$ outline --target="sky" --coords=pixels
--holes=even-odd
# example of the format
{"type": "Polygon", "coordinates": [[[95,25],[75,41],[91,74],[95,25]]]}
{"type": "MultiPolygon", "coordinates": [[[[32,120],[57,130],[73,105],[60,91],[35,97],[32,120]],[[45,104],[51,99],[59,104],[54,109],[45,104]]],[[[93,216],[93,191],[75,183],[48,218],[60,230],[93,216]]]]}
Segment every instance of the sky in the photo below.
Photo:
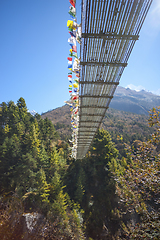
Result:
{"type": "MultiPolygon", "coordinates": [[[[21,96],[25,99],[29,111],[34,110],[40,114],[64,105],[64,101],[69,100],[67,70],[68,62],[69,48],[68,39],[70,36],[67,27],[67,20],[70,19],[68,12],[70,4],[68,0],[0,0],[0,91],[0,102],[8,102],[11,100],[16,103],[21,96]]],[[[120,86],[124,87],[128,87],[135,90],[140,90],[144,89],[154,93],[160,95],[160,0],[153,0],[153,2],[146,19],[141,30],[139,39],[136,43],[129,59],[128,65],[125,69],[120,81],[120,86]]],[[[80,13],[81,1],[77,0],[78,23],[80,23],[80,13]]]]}

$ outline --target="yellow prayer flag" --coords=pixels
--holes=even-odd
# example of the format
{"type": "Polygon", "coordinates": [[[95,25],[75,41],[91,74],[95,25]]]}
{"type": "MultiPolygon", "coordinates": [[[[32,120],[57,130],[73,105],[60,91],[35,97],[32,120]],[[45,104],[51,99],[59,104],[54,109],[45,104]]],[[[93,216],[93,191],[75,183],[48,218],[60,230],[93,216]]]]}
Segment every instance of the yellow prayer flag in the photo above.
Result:
{"type": "Polygon", "coordinates": [[[73,83],[74,88],[78,88],[79,87],[78,83],[73,83]]]}
{"type": "Polygon", "coordinates": [[[67,27],[72,29],[75,30],[76,30],[76,29],[72,20],[68,20],[67,23],[67,27]]]}

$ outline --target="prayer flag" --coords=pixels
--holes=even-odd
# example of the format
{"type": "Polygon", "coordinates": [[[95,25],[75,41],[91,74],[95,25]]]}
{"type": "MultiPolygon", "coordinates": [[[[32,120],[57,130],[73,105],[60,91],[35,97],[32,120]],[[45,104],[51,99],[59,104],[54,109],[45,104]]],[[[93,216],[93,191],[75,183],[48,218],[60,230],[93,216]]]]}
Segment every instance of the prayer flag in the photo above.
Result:
{"type": "Polygon", "coordinates": [[[75,45],[76,45],[76,41],[75,37],[70,37],[68,40],[69,43],[75,45]]]}
{"type": "Polygon", "coordinates": [[[72,107],[72,102],[70,101],[64,101],[65,103],[69,105],[69,107],[72,107]]]}
{"type": "Polygon", "coordinates": [[[70,20],[68,20],[67,22],[67,26],[70,30],[71,28],[71,31],[76,30],[79,25],[74,21],[70,20]]]}
{"type": "Polygon", "coordinates": [[[75,57],[78,58],[77,53],[76,53],[72,55],[75,57]]]}
{"type": "Polygon", "coordinates": [[[73,29],[72,28],[68,28],[68,32],[69,31],[73,32],[73,29]]]}
{"type": "Polygon", "coordinates": [[[77,30],[78,35],[81,39],[82,31],[80,24],[77,30]]]}
{"type": "MultiPolygon", "coordinates": [[[[68,55],[76,58],[78,58],[77,53],[74,54],[73,52],[70,54],[68,55]]],[[[73,49],[70,49],[70,53],[72,50],[73,49]]]]}
{"type": "Polygon", "coordinates": [[[72,78],[72,75],[68,75],[69,78],[72,78]]]}
{"type": "Polygon", "coordinates": [[[74,79],[75,82],[79,84],[79,79],[74,79]]]}
{"type": "Polygon", "coordinates": [[[75,96],[74,95],[73,100],[75,100],[79,97],[77,96],[75,96]]]}
{"type": "Polygon", "coordinates": [[[74,44],[72,47],[72,50],[73,52],[77,52],[77,48],[74,44]]]}
{"type": "Polygon", "coordinates": [[[73,83],[74,88],[78,88],[79,87],[78,83],[73,83]]]}
{"type": "Polygon", "coordinates": [[[67,59],[70,61],[72,61],[72,58],[68,57],[67,59]]]}
{"type": "Polygon", "coordinates": [[[72,68],[72,61],[68,61],[68,67],[69,69],[72,68]]]}
{"type": "Polygon", "coordinates": [[[79,64],[79,60],[78,59],[74,59],[73,66],[73,72],[79,71],[79,67],[80,69],[79,64]]]}
{"type": "Polygon", "coordinates": [[[76,37],[76,33],[75,29],[72,33],[72,31],[69,31],[69,32],[72,37],[76,37]]]}
{"type": "Polygon", "coordinates": [[[73,0],[69,0],[70,4],[75,8],[75,2],[73,0]]]}
{"type": "Polygon", "coordinates": [[[69,14],[74,17],[76,16],[76,11],[75,7],[71,6],[70,5],[69,14]]]}
{"type": "Polygon", "coordinates": [[[73,22],[74,21],[68,20],[67,23],[67,27],[72,28],[73,22]]]}
{"type": "Polygon", "coordinates": [[[77,53],[73,54],[72,52],[71,54],[68,55],[72,57],[78,58],[77,53]]]}
{"type": "Polygon", "coordinates": [[[68,20],[67,23],[67,27],[71,29],[76,29],[74,25],[74,22],[72,20],[68,20]]]}
{"type": "Polygon", "coordinates": [[[78,27],[76,34],[76,39],[79,44],[81,44],[81,36],[82,34],[81,27],[82,26],[78,27]]]}

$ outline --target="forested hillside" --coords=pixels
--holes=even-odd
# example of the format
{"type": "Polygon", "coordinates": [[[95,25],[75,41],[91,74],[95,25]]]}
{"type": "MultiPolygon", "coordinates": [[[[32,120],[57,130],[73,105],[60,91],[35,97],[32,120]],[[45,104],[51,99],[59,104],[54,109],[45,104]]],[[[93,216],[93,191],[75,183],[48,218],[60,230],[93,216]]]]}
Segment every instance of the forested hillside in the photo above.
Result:
{"type": "MultiPolygon", "coordinates": [[[[148,124],[148,116],[127,112],[122,111],[109,108],[107,111],[105,116],[102,122],[101,127],[109,132],[112,138],[112,141],[116,144],[116,148],[118,149],[121,156],[125,155],[124,154],[124,143],[130,144],[131,145],[133,144],[135,140],[145,141],[149,139],[151,136],[153,129],[150,128],[148,124]]],[[[58,132],[61,138],[62,139],[66,141],[71,138],[70,117],[70,111],[69,106],[65,105],[65,106],[49,111],[43,114],[42,115],[43,120],[46,116],[53,123],[55,128],[58,132]]]]}
{"type": "Polygon", "coordinates": [[[24,98],[20,98],[16,104],[11,101],[8,103],[2,103],[0,106],[0,182],[0,204],[1,208],[0,225],[0,239],[75,239],[83,239],[83,235],[81,230],[77,213],[79,208],[75,203],[71,201],[68,195],[64,191],[65,185],[63,179],[66,173],[68,167],[66,146],[61,147],[58,135],[52,123],[47,118],[43,120],[37,113],[34,117],[28,112],[24,98]],[[29,221],[34,225],[29,228],[27,233],[23,231],[24,227],[23,220],[25,216],[28,227],[29,221]],[[40,215],[42,219],[36,220],[35,213],[40,215]],[[28,215],[30,219],[27,220],[28,215]]]}
{"type": "Polygon", "coordinates": [[[160,208],[160,184],[159,180],[160,174],[159,154],[160,136],[160,108],[153,109],[148,117],[140,116],[140,122],[137,114],[127,115],[128,114],[111,110],[105,118],[102,127],[112,128],[112,135],[116,144],[113,143],[109,132],[102,128],[98,130],[87,156],[81,160],[75,160],[70,157],[70,150],[63,130],[58,132],[54,128],[67,130],[70,121],[67,106],[62,107],[64,111],[62,114],[61,108],[56,109],[55,128],[50,120],[43,115],[43,119],[37,113],[34,117],[29,113],[24,99],[20,98],[16,104],[12,101],[0,104],[0,221],[0,240],[19,240],[24,239],[49,240],[53,239],[78,240],[86,239],[90,240],[147,239],[160,239],[160,208]],[[116,150],[116,145],[120,150],[116,150]]]}

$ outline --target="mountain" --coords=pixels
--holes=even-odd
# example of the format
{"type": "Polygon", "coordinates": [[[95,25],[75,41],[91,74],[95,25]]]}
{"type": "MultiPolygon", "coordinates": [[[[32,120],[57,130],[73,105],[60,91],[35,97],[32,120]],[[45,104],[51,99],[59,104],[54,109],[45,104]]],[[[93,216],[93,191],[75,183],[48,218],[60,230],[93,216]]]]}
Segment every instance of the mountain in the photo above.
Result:
{"type": "Polygon", "coordinates": [[[33,110],[29,112],[31,113],[30,114],[33,116],[34,116],[38,113],[34,110],[33,110]]]}
{"type": "MultiPolygon", "coordinates": [[[[113,141],[116,145],[116,147],[119,151],[119,155],[120,157],[125,156],[124,149],[124,143],[128,143],[129,145],[133,144],[135,140],[145,141],[149,139],[154,130],[148,126],[148,116],[146,115],[142,115],[129,112],[122,111],[109,108],[107,111],[105,116],[102,122],[101,127],[102,127],[109,132],[111,136],[113,141]]],[[[59,134],[62,140],[67,140],[71,138],[71,134],[70,113],[70,109],[68,105],[63,106],[55,109],[42,114],[43,119],[47,117],[50,121],[51,120],[59,134]]]]}
{"type": "MultiPolygon", "coordinates": [[[[154,129],[148,126],[148,117],[149,119],[148,111],[152,108],[160,105],[160,96],[158,96],[143,90],[139,92],[121,87],[118,87],[111,104],[109,109],[108,109],[104,118],[102,122],[101,126],[108,131],[111,135],[113,141],[115,142],[117,149],[119,149],[121,155],[123,155],[122,151],[124,151],[123,141],[124,142],[132,145],[135,140],[146,141],[150,136],[153,133],[154,129]]],[[[57,108],[42,114],[43,119],[47,117],[54,124],[55,128],[59,133],[61,139],[66,140],[71,137],[70,110],[69,105],[64,105],[64,106],[57,108]]]]}
{"type": "Polygon", "coordinates": [[[128,112],[136,113],[139,114],[143,114],[148,115],[148,111],[152,108],[158,106],[160,106],[160,96],[152,94],[151,92],[147,92],[144,90],[142,90],[138,92],[134,90],[132,90],[128,88],[127,89],[122,87],[118,86],[115,93],[110,105],[110,109],[111,108],[128,112]]]}

